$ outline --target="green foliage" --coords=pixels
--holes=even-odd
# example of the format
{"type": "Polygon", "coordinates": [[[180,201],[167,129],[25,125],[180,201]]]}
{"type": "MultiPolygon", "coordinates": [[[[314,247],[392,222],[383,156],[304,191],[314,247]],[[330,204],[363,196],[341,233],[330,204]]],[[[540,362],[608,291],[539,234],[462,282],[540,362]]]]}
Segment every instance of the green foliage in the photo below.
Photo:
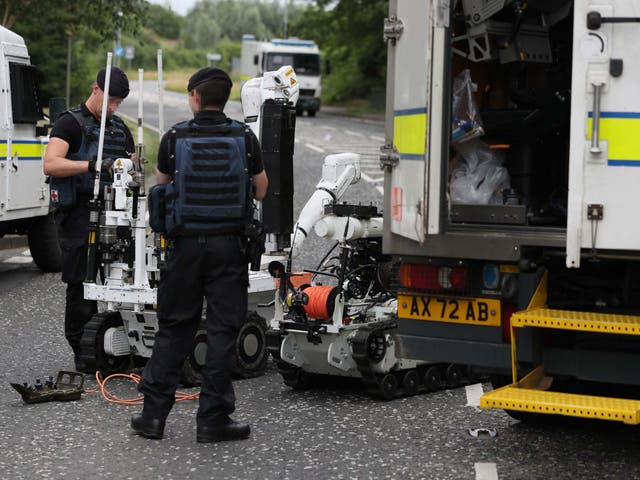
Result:
{"type": "MultiPolygon", "coordinates": [[[[201,0],[187,15],[182,36],[185,46],[189,48],[200,48],[210,50],[216,47],[222,40],[240,41],[243,34],[252,34],[259,39],[283,37],[283,24],[284,12],[280,0],[273,0],[269,2],[256,0],[201,0]]],[[[303,11],[302,7],[290,4],[288,11],[289,20],[300,18],[303,11]]]]}
{"type": "Polygon", "coordinates": [[[149,4],[146,14],[142,21],[142,25],[152,31],[159,36],[169,39],[178,39],[185,23],[185,18],[172,11],[165,8],[159,5],[153,4],[149,4]]]}
{"type": "Polygon", "coordinates": [[[383,22],[388,12],[388,0],[339,0],[333,9],[324,8],[332,1],[326,0],[316,0],[316,6],[308,9],[302,17],[291,23],[290,35],[312,39],[318,43],[325,58],[331,62],[332,74],[323,76],[323,97],[326,102],[340,102],[350,98],[367,98],[374,89],[385,87],[386,57],[386,47],[382,39],[383,22]]]}
{"type": "Polygon", "coordinates": [[[89,89],[98,69],[105,64],[106,54],[112,47],[116,32],[119,28],[123,31],[135,31],[139,25],[139,20],[144,14],[147,3],[143,0],[52,0],[43,1],[21,0],[0,0],[0,11],[7,12],[3,19],[3,25],[24,37],[32,61],[42,72],[41,86],[42,97],[45,102],[52,97],[65,97],[67,46],[70,37],[72,46],[71,77],[72,104],[80,101],[90,93],[89,89]]]}
{"type": "MultiPolygon", "coordinates": [[[[243,34],[252,34],[259,39],[283,37],[284,0],[200,0],[185,18],[161,6],[149,4],[146,0],[0,0],[0,22],[25,38],[32,62],[42,71],[41,85],[43,102],[47,103],[49,98],[65,96],[68,39],[71,39],[71,105],[83,101],[88,95],[98,69],[104,66],[107,52],[113,49],[117,31],[121,32],[121,45],[135,46],[135,58],[130,62],[121,57],[120,67],[156,71],[157,50],[162,48],[164,70],[190,71],[207,65],[206,53],[215,52],[222,54],[222,61],[216,64],[229,72],[232,58],[240,56],[240,41],[243,34]]],[[[356,97],[367,99],[373,89],[384,87],[386,66],[386,48],[382,40],[383,19],[387,14],[388,0],[315,0],[311,6],[299,6],[292,0],[288,4],[288,35],[315,40],[332,66],[332,74],[323,76],[325,102],[339,102],[356,97]]]]}

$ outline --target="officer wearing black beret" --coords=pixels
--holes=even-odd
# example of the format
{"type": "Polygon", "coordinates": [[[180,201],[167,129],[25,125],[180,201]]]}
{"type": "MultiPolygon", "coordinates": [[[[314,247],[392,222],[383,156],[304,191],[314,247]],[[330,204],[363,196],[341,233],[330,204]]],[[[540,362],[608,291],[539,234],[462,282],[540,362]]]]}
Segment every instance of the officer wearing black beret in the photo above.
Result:
{"type": "Polygon", "coordinates": [[[117,67],[112,67],[110,72],[109,95],[106,112],[102,112],[103,104],[106,69],[100,70],[92,87],[92,92],[86,102],[63,113],[53,127],[44,160],[44,174],[50,177],[50,201],[58,227],[58,237],[62,255],[62,280],[66,283],[65,336],[74,353],[76,371],[92,372],[87,363],[94,359],[84,358],[79,347],[85,325],[97,311],[96,302],[84,299],[83,282],[87,270],[86,259],[89,214],[88,203],[92,195],[95,175],[101,116],[106,114],[106,127],[104,141],[101,184],[111,183],[108,175],[115,159],[129,157],[134,152],[135,144],[130,131],[121,119],[113,114],[129,93],[129,84],[126,74],[117,67]]]}
{"type": "Polygon", "coordinates": [[[213,442],[244,439],[250,436],[250,427],[232,420],[229,416],[235,411],[235,395],[230,377],[237,333],[247,313],[248,263],[246,253],[246,224],[253,199],[262,200],[266,194],[268,183],[257,138],[245,124],[229,119],[223,112],[233,83],[224,71],[218,68],[206,67],[193,74],[188,83],[188,103],[194,114],[193,119],[174,125],[163,137],[159,146],[157,183],[178,189],[177,182],[183,182],[179,194],[166,201],[175,218],[185,218],[184,224],[177,220],[172,231],[168,230],[167,235],[172,243],[166,269],[161,271],[158,293],[158,316],[159,329],[155,337],[152,355],[145,367],[139,389],[144,395],[144,405],[141,414],[132,416],[131,425],[136,434],[155,439],[162,438],[166,419],[173,405],[184,362],[191,349],[194,336],[201,320],[203,296],[206,300],[207,353],[196,420],[198,442],[213,442]],[[227,212],[249,212],[233,214],[227,212]]]}

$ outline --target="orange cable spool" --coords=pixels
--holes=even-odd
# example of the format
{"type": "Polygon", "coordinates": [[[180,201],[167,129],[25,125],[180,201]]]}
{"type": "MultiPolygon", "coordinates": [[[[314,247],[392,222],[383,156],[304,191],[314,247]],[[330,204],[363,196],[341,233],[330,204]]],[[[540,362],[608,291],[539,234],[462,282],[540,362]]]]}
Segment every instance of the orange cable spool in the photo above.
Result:
{"type": "Polygon", "coordinates": [[[309,298],[308,304],[304,305],[304,309],[307,315],[311,318],[325,320],[330,320],[333,314],[335,298],[338,292],[337,286],[311,286],[304,289],[304,292],[309,298]]]}

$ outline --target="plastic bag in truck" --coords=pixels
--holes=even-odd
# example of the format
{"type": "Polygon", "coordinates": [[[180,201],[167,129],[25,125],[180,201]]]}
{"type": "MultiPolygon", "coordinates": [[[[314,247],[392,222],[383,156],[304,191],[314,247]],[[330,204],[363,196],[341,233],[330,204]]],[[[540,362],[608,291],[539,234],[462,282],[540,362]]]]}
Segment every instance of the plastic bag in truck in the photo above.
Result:
{"type": "Polygon", "coordinates": [[[498,152],[494,151],[484,142],[478,139],[474,139],[454,146],[458,153],[452,161],[449,190],[451,202],[457,204],[484,204],[503,205],[503,190],[510,188],[510,177],[506,168],[502,166],[501,156],[498,152]]]}

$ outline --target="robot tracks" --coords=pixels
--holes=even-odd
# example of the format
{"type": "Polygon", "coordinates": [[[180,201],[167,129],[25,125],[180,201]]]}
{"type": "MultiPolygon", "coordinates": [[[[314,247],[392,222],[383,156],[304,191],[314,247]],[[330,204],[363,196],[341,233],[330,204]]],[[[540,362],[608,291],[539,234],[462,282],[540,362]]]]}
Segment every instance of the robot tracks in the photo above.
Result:
{"type": "MultiPolygon", "coordinates": [[[[367,393],[372,397],[387,400],[464,386],[482,380],[468,367],[455,364],[437,363],[423,364],[413,368],[394,370],[384,373],[374,370],[374,366],[384,357],[387,349],[385,335],[396,331],[397,323],[393,320],[386,320],[363,325],[352,339],[353,358],[357,366],[367,393]]],[[[312,388],[315,375],[281,360],[278,352],[281,339],[279,331],[268,331],[268,347],[285,384],[296,390],[312,388]]]]}

